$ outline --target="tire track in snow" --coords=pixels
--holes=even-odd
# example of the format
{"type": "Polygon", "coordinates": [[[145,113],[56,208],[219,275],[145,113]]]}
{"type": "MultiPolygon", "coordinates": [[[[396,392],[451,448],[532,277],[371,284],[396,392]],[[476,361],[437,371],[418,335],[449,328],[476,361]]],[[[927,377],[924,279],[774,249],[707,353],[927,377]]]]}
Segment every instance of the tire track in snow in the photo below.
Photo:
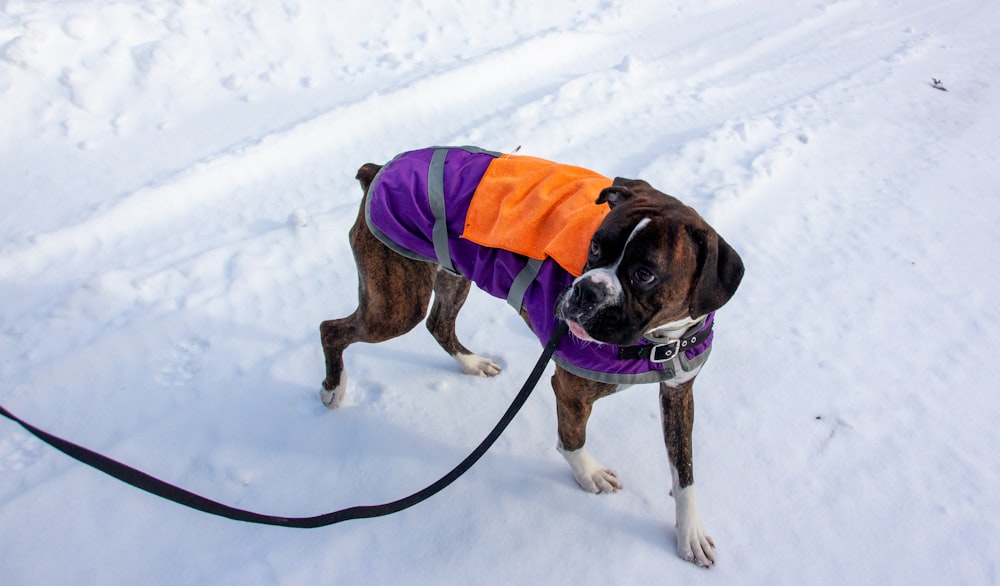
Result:
{"type": "Polygon", "coordinates": [[[824,87],[843,83],[850,75],[908,49],[881,28],[870,28],[866,37],[845,43],[836,41],[856,27],[862,4],[833,3],[804,9],[776,11],[749,22],[734,21],[724,8],[697,15],[697,19],[718,22],[692,56],[692,40],[680,30],[684,22],[652,17],[641,26],[613,36],[586,33],[584,27],[539,35],[385,94],[377,94],[209,157],[147,187],[123,196],[113,206],[73,226],[36,236],[32,245],[0,256],[0,276],[23,270],[34,272],[70,254],[99,254],[101,242],[129,242],[155,225],[165,225],[228,197],[239,197],[240,190],[323,157],[335,161],[350,154],[349,168],[367,158],[385,158],[413,145],[399,144],[399,136],[429,134],[444,141],[463,134],[496,148],[511,148],[524,141],[567,156],[575,162],[612,172],[643,169],[688,140],[735,118],[747,121],[781,108],[794,110],[824,87]],[[573,145],[600,139],[607,147],[601,161],[577,160],[573,145]],[[594,99],[611,105],[594,116],[594,99]],[[680,32],[676,38],[665,38],[664,30],[680,32]],[[746,103],[765,105],[748,112],[746,103]],[[515,135],[510,144],[493,144],[515,135]]]}
{"type": "MultiPolygon", "coordinates": [[[[121,197],[111,207],[74,226],[36,236],[32,245],[0,257],[0,275],[16,270],[36,271],[71,253],[89,256],[98,253],[102,242],[121,243],[155,225],[163,225],[262,180],[300,166],[306,160],[348,152],[374,151],[386,157],[409,145],[398,145],[396,137],[411,128],[433,128],[441,136],[454,136],[463,127],[477,127],[476,121],[496,120],[501,123],[507,117],[495,114],[530,102],[536,95],[547,95],[565,79],[579,79],[596,71],[607,71],[622,55],[606,45],[606,37],[571,30],[545,34],[493,52],[469,63],[382,95],[375,95],[354,104],[335,109],[284,130],[268,134],[254,142],[229,149],[183,169],[168,178],[121,197]]],[[[659,26],[646,26],[638,36],[631,31],[621,44],[656,45],[659,26]]],[[[356,165],[361,157],[354,155],[349,164],[356,165]]]]}
{"type": "MultiPolygon", "coordinates": [[[[605,159],[584,163],[613,172],[640,171],[662,156],[727,124],[746,123],[778,113],[815,112],[811,104],[816,95],[832,87],[848,89],[860,72],[888,71],[892,59],[902,59],[927,39],[923,36],[906,32],[903,27],[869,26],[857,35],[858,22],[876,18],[855,2],[777,11],[750,21],[734,21],[735,14],[721,9],[701,17],[706,20],[719,19],[709,34],[693,41],[680,30],[677,37],[662,32],[663,23],[650,26],[646,33],[620,44],[628,56],[619,67],[566,83],[556,94],[522,106],[524,126],[539,125],[537,133],[552,138],[571,134],[570,139],[549,139],[552,149],[593,151],[587,141],[600,141],[607,145],[605,159]],[[590,97],[609,102],[595,118],[590,97]]],[[[488,132],[498,133],[509,121],[496,119],[488,132]]],[[[799,134],[794,122],[785,124],[784,132],[799,134]]],[[[813,124],[825,122],[820,112],[810,119],[813,124]]]]}
{"type": "MultiPolygon", "coordinates": [[[[73,226],[35,236],[32,246],[10,251],[0,258],[0,277],[22,271],[35,272],[66,256],[99,254],[101,242],[126,242],[132,238],[141,238],[152,225],[162,225],[195,213],[199,209],[265,179],[284,173],[320,158],[336,159],[340,154],[369,152],[386,157],[407,146],[398,144],[398,137],[405,129],[433,128],[436,137],[452,137],[468,124],[467,118],[481,118],[527,96],[547,91],[555,80],[603,60],[605,37],[571,30],[547,33],[498,50],[460,66],[387,93],[373,95],[357,103],[340,107],[280,131],[270,133],[251,143],[229,149],[176,172],[172,176],[124,196],[106,210],[73,226]],[[581,55],[579,47],[588,47],[581,55]]],[[[350,165],[356,165],[363,155],[351,154],[350,165]]]]}

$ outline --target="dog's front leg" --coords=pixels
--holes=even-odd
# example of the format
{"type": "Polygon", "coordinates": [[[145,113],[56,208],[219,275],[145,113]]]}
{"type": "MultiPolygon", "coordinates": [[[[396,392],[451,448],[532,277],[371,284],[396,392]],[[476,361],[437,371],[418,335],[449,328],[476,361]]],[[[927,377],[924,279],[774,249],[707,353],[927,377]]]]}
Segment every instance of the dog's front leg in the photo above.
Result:
{"type": "Polygon", "coordinates": [[[576,481],[584,490],[594,493],[615,492],[623,486],[614,471],[602,465],[590,455],[584,446],[586,441],[586,427],[593,404],[597,399],[615,392],[617,386],[584,379],[572,374],[557,366],[555,374],[552,379],[552,385],[556,396],[559,444],[558,449],[570,466],[576,481]]]}
{"type": "Polygon", "coordinates": [[[673,387],[661,382],[660,389],[661,411],[664,435],[671,470],[673,487],[672,494],[675,500],[678,556],[706,568],[714,564],[716,560],[715,545],[703,528],[699,517],[695,493],[692,459],[692,435],[694,412],[692,380],[673,387]]]}

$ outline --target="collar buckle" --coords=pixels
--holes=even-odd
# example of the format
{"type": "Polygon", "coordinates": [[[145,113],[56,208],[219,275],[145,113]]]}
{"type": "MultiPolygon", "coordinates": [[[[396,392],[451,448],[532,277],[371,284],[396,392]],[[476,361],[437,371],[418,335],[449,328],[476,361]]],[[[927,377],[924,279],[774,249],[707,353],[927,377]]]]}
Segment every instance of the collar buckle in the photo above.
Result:
{"type": "Polygon", "coordinates": [[[655,345],[651,347],[649,359],[651,362],[658,363],[668,362],[678,355],[682,345],[682,340],[672,340],[668,342],[655,345]]]}

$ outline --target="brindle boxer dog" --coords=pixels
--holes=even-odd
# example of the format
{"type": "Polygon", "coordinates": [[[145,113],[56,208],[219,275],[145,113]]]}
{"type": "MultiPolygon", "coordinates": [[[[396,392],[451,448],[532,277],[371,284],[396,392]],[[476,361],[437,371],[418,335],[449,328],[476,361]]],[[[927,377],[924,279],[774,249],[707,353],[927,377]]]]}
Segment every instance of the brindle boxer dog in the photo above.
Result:
{"type": "MultiPolygon", "coordinates": [[[[631,346],[643,339],[654,341],[678,340],[731,298],[744,275],[740,257],[694,210],[643,181],[620,179],[591,196],[594,205],[611,207],[593,235],[581,235],[579,246],[589,248],[589,256],[581,276],[567,279],[567,286],[552,301],[556,318],[566,321],[573,336],[594,346],[631,346]]],[[[470,281],[422,260],[411,259],[390,248],[374,234],[365,218],[371,184],[382,167],[367,163],[356,174],[365,193],[360,212],[349,234],[359,274],[359,304],[356,311],[346,318],[322,322],[320,328],[327,369],[321,396],[325,404],[335,408],[343,398],[346,381],[341,353],[354,342],[379,342],[404,334],[424,319],[433,291],[434,299],[426,326],[446,352],[456,359],[464,373],[489,377],[500,373],[500,366],[469,351],[456,337],[455,319],[470,289],[470,281]]],[[[716,561],[715,545],[703,528],[696,505],[691,442],[694,409],[692,385],[701,364],[687,371],[678,367],[673,377],[659,383],[663,432],[669,458],[676,509],[677,550],[681,557],[706,568],[716,561]]],[[[585,448],[587,423],[594,401],[617,391],[620,385],[584,378],[557,364],[552,382],[557,402],[558,446],[580,487],[594,493],[614,492],[623,487],[615,472],[596,461],[585,448]]]]}

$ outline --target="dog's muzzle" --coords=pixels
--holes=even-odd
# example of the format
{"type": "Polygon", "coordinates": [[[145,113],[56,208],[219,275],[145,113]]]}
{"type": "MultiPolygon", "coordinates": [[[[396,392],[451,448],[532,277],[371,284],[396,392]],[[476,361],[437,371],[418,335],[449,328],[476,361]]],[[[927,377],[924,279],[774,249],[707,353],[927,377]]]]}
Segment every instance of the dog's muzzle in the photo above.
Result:
{"type": "MultiPolygon", "coordinates": [[[[609,271],[598,270],[589,272],[575,280],[573,284],[564,294],[557,306],[556,317],[573,323],[581,329],[587,330],[594,320],[602,310],[613,305],[618,302],[621,296],[621,289],[615,275],[609,271]]],[[[583,336],[571,327],[574,334],[585,339],[590,339],[590,335],[583,336]]]]}
{"type": "Polygon", "coordinates": [[[575,308],[580,314],[585,314],[602,305],[603,300],[609,296],[610,290],[607,285],[591,280],[586,280],[575,284],[571,289],[567,303],[571,307],[575,308]]]}

